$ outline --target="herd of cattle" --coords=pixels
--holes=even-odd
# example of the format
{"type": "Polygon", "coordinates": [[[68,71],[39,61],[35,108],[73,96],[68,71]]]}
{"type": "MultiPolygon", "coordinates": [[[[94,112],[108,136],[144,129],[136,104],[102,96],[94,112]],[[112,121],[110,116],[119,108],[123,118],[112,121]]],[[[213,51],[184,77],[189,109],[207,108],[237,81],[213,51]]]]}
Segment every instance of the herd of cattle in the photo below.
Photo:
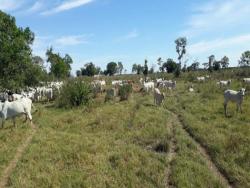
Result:
{"type": "MultiPolygon", "coordinates": [[[[25,90],[23,90],[19,93],[11,93],[13,92],[7,90],[0,93],[0,117],[2,121],[2,128],[3,128],[5,120],[11,117],[15,126],[15,117],[21,114],[25,114],[26,116],[26,122],[28,118],[31,122],[32,121],[32,117],[31,113],[32,105],[33,107],[32,101],[39,102],[43,100],[51,101],[54,97],[54,92],[60,92],[60,88],[62,87],[63,83],[64,82],[52,82],[47,84],[47,86],[38,87],[34,88],[28,88],[25,90]]],[[[45,83],[40,83],[43,84],[45,83]]]]}
{"type": "MultiPolygon", "coordinates": [[[[32,122],[31,108],[32,110],[32,102],[49,101],[53,100],[55,97],[54,93],[60,93],[60,90],[63,85],[63,82],[51,82],[45,86],[33,88],[29,88],[19,93],[12,93],[9,91],[5,91],[0,93],[0,117],[2,120],[2,128],[6,119],[11,118],[15,126],[15,117],[21,114],[26,114],[26,120],[28,119],[32,122]]],[[[161,78],[152,81],[148,78],[144,79],[142,78],[139,80],[140,84],[140,91],[147,92],[145,93],[153,92],[154,102],[156,105],[160,106],[165,98],[165,94],[160,91],[163,89],[174,90],[177,84],[176,81],[169,80],[165,80],[161,78]]],[[[106,80],[94,80],[91,84],[96,91],[100,93],[106,91],[106,95],[112,95],[113,98],[117,94],[116,89],[126,84],[137,85],[131,80],[113,80],[111,83],[112,89],[105,90],[106,86],[106,80]]],[[[246,89],[242,88],[238,91],[236,91],[227,89],[224,93],[224,109],[226,117],[227,115],[227,105],[229,101],[237,103],[237,111],[239,108],[242,113],[242,104],[246,89]]],[[[216,83],[221,87],[230,86],[231,80],[221,80],[216,83]]],[[[197,77],[197,82],[204,82],[210,78],[210,76],[205,76],[201,77],[197,77]]],[[[243,82],[250,85],[250,78],[244,78],[243,82]]],[[[193,85],[190,85],[188,89],[189,92],[195,92],[193,85]]]]}

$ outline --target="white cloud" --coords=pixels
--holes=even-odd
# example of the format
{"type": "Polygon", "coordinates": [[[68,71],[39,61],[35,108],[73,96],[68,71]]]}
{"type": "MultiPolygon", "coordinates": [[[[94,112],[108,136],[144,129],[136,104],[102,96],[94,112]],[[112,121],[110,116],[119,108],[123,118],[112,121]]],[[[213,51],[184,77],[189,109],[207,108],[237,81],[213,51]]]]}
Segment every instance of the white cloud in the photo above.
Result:
{"type": "Polygon", "coordinates": [[[0,0],[0,10],[7,11],[11,11],[15,10],[20,7],[23,2],[20,0],[0,0]]]}
{"type": "Polygon", "coordinates": [[[55,43],[62,46],[70,46],[77,45],[81,44],[88,43],[87,38],[85,35],[75,35],[71,36],[64,36],[59,38],[55,40],[55,43]]]}
{"type": "Polygon", "coordinates": [[[26,11],[29,12],[36,12],[40,10],[43,6],[43,3],[39,1],[37,1],[26,11]]]}
{"type": "Polygon", "coordinates": [[[140,35],[139,34],[138,32],[135,28],[134,30],[125,35],[120,37],[115,40],[116,42],[120,42],[125,41],[136,38],[140,35]]]}
{"type": "Polygon", "coordinates": [[[44,15],[49,15],[57,13],[68,10],[82,6],[90,3],[94,1],[95,0],[67,0],[69,1],[65,1],[59,5],[54,8],[51,9],[47,11],[42,12],[41,14],[44,15]]]}
{"type": "Polygon", "coordinates": [[[92,35],[75,35],[71,36],[56,37],[50,36],[37,36],[32,46],[33,54],[38,55],[44,58],[47,49],[52,46],[56,48],[56,50],[63,51],[67,48],[66,47],[70,46],[70,47],[89,43],[88,40],[92,35]]]}
{"type": "Polygon", "coordinates": [[[217,32],[221,29],[225,30],[226,28],[231,27],[236,27],[242,25],[249,25],[250,5],[250,0],[213,0],[208,3],[202,4],[194,8],[192,14],[189,18],[187,23],[187,27],[183,33],[185,35],[189,36],[193,36],[197,35],[211,31],[215,31],[217,32]]]}
{"type": "Polygon", "coordinates": [[[237,48],[249,46],[250,40],[250,34],[245,34],[247,35],[242,35],[234,37],[228,38],[222,38],[209,41],[203,41],[190,45],[188,48],[189,53],[193,54],[197,54],[209,52],[213,52],[220,51],[226,48],[237,48]]]}

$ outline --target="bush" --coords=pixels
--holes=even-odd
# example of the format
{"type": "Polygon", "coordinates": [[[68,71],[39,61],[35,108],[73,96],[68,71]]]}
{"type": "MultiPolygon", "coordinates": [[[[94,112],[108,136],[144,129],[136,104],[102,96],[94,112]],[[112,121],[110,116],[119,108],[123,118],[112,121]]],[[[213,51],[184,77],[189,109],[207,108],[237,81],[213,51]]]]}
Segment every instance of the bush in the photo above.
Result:
{"type": "Polygon", "coordinates": [[[120,96],[120,100],[123,101],[124,100],[128,100],[129,96],[132,92],[132,85],[128,84],[124,84],[126,85],[120,86],[118,94],[120,96]]]}
{"type": "Polygon", "coordinates": [[[179,77],[181,73],[181,69],[180,65],[178,65],[175,70],[174,73],[174,75],[177,79],[179,77]]]}
{"type": "Polygon", "coordinates": [[[79,80],[75,81],[76,80],[70,80],[72,81],[68,81],[68,83],[64,84],[64,85],[61,90],[58,98],[57,99],[57,106],[60,107],[69,108],[77,106],[88,105],[91,101],[93,97],[92,94],[91,86],[90,85],[79,80]]]}

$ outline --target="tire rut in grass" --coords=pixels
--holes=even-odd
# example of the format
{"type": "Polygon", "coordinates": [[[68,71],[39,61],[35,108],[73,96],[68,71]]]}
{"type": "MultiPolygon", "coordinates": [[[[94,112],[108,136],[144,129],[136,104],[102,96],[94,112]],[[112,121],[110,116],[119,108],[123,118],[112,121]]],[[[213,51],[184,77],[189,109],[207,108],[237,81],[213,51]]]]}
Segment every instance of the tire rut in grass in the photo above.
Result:
{"type": "Polygon", "coordinates": [[[13,159],[9,162],[8,166],[4,169],[3,173],[0,179],[0,188],[3,188],[7,186],[9,178],[14,169],[16,168],[17,164],[21,158],[24,152],[27,148],[31,142],[33,137],[36,132],[36,127],[32,122],[31,124],[32,131],[31,133],[22,144],[22,145],[17,148],[17,151],[13,159]]]}
{"type": "Polygon", "coordinates": [[[165,173],[166,175],[165,183],[165,187],[170,188],[174,187],[171,181],[171,175],[172,167],[172,163],[176,155],[176,147],[177,149],[176,142],[176,132],[173,122],[171,122],[171,139],[169,145],[169,150],[167,154],[168,164],[168,168],[167,168],[165,173]]]}
{"type": "Polygon", "coordinates": [[[197,148],[200,153],[204,158],[206,162],[206,163],[210,170],[214,175],[214,176],[218,177],[221,183],[225,186],[229,188],[233,188],[234,187],[230,182],[226,175],[222,172],[219,169],[213,161],[207,150],[205,146],[202,145],[195,137],[186,127],[183,122],[178,115],[173,112],[169,111],[175,118],[180,124],[182,129],[183,129],[186,135],[192,139],[197,147],[197,148]]]}

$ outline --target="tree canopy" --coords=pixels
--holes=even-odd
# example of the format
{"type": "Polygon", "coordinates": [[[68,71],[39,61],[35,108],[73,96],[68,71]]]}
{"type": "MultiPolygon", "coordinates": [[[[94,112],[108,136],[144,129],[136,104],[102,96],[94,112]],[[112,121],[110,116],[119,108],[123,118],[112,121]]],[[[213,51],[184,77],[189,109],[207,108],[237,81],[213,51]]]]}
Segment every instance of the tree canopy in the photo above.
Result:
{"type": "Polygon", "coordinates": [[[91,62],[86,64],[85,64],[83,69],[82,67],[80,71],[79,69],[76,73],[78,77],[81,76],[93,76],[99,74],[101,70],[100,68],[96,66],[91,62]]]}
{"type": "Polygon", "coordinates": [[[123,70],[123,66],[122,62],[118,62],[117,66],[117,70],[120,75],[121,75],[123,70]]]}
{"type": "Polygon", "coordinates": [[[176,51],[178,54],[178,59],[181,66],[181,60],[186,53],[187,38],[185,37],[181,37],[175,40],[176,47],[176,51]]]}
{"type": "Polygon", "coordinates": [[[107,64],[107,67],[105,73],[106,75],[110,75],[110,76],[114,75],[117,71],[117,63],[113,62],[111,62],[107,64]]]}
{"type": "Polygon", "coordinates": [[[164,64],[163,62],[162,69],[167,71],[168,73],[172,73],[176,70],[177,66],[177,63],[173,60],[174,59],[168,58],[166,62],[164,64]]]}
{"type": "Polygon", "coordinates": [[[143,71],[144,76],[146,77],[148,74],[148,64],[147,66],[148,61],[146,59],[145,61],[143,71]]]}
{"type": "Polygon", "coordinates": [[[199,69],[199,67],[200,63],[198,61],[194,61],[188,68],[187,66],[187,70],[190,71],[195,71],[199,69]]]}
{"type": "Polygon", "coordinates": [[[142,73],[143,71],[143,66],[139,64],[133,64],[132,68],[132,72],[138,74],[138,75],[142,73]]]}
{"type": "Polygon", "coordinates": [[[239,66],[249,66],[250,64],[250,51],[245,51],[241,56],[239,62],[239,66]]]}
{"type": "Polygon", "coordinates": [[[0,82],[3,87],[9,89],[16,89],[22,87],[26,84],[32,84],[27,81],[27,77],[33,72],[29,72],[35,70],[37,67],[34,68],[32,62],[32,54],[31,56],[32,51],[30,47],[34,40],[34,34],[28,27],[26,28],[17,27],[16,23],[15,18],[1,11],[0,12],[0,43],[1,41],[0,50],[0,82]]]}
{"type": "Polygon", "coordinates": [[[71,65],[73,62],[72,58],[67,54],[66,53],[65,57],[61,57],[59,53],[55,53],[53,52],[53,48],[51,47],[52,48],[48,49],[46,53],[47,57],[47,62],[51,63],[50,64],[50,74],[54,76],[58,79],[62,79],[70,76],[71,65]]]}
{"type": "Polygon", "coordinates": [[[222,68],[228,68],[229,64],[229,58],[226,56],[224,56],[221,60],[221,64],[222,68]]]}

